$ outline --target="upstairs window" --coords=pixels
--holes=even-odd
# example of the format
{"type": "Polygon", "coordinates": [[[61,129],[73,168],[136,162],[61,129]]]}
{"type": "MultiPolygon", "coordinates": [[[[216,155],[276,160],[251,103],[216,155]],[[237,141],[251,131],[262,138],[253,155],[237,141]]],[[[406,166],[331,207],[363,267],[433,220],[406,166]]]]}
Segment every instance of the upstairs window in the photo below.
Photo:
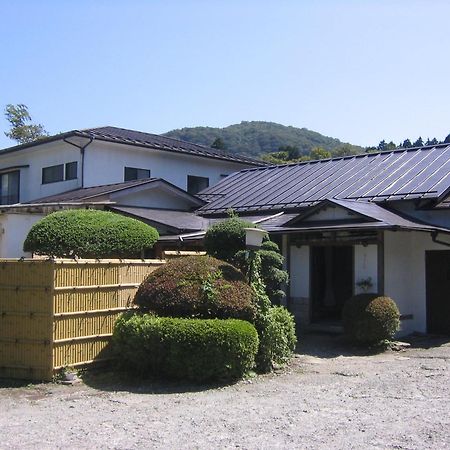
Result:
{"type": "Polygon", "coordinates": [[[46,184],[68,180],[72,180],[77,178],[77,161],[73,162],[46,167],[42,169],[42,184],[46,184]]]}
{"type": "Polygon", "coordinates": [[[189,175],[187,177],[187,190],[189,193],[194,195],[202,190],[207,188],[208,186],[209,188],[209,178],[189,175]]]}
{"type": "Polygon", "coordinates": [[[65,180],[70,180],[77,179],[77,162],[75,161],[76,162],[72,162],[65,164],[65,180]]]}
{"type": "Polygon", "coordinates": [[[0,174],[0,204],[4,205],[18,203],[19,201],[20,172],[18,171],[11,172],[0,174]]]}
{"type": "Polygon", "coordinates": [[[150,170],[146,169],[135,168],[129,167],[125,167],[124,174],[124,181],[129,181],[150,178],[150,170]]]}

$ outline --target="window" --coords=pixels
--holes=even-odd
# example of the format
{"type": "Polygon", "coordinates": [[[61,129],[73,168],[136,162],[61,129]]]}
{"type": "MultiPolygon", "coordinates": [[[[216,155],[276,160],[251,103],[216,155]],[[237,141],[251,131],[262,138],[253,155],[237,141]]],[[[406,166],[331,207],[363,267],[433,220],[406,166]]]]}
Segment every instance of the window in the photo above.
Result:
{"type": "Polygon", "coordinates": [[[57,165],[48,167],[42,169],[42,184],[46,184],[56,182],[63,181],[64,179],[64,164],[59,164],[61,165],[57,165]]]}
{"type": "Polygon", "coordinates": [[[13,204],[19,202],[19,188],[20,172],[18,171],[11,172],[0,174],[0,204],[4,205],[7,204],[13,204]]]}
{"type": "Polygon", "coordinates": [[[146,169],[142,169],[129,167],[125,167],[124,174],[124,181],[138,180],[141,179],[150,178],[150,170],[146,169]]]}
{"type": "Polygon", "coordinates": [[[66,180],[70,180],[77,179],[77,162],[75,161],[76,162],[71,162],[66,164],[65,167],[65,178],[66,180]]]}
{"type": "Polygon", "coordinates": [[[51,183],[58,182],[66,180],[72,180],[77,179],[77,161],[73,162],[46,167],[42,169],[42,184],[46,184],[51,183]]]}
{"type": "Polygon", "coordinates": [[[196,176],[188,175],[187,180],[187,189],[190,194],[195,194],[208,187],[209,185],[209,178],[196,176]]]}

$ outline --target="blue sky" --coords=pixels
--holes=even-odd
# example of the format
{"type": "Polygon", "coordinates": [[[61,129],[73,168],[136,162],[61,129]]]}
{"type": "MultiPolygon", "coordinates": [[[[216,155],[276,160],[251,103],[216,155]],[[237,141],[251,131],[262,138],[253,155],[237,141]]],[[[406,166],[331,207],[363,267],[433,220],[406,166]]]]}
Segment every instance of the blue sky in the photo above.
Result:
{"type": "MultiPolygon", "coordinates": [[[[26,103],[35,121],[44,124],[50,133],[104,125],[112,125],[158,133],[186,126],[225,126],[245,120],[266,120],[310,129],[359,145],[375,145],[382,139],[400,141],[406,138],[431,137],[442,139],[450,132],[450,1],[376,0],[221,1],[217,0],[151,1],[52,1],[0,0],[0,47],[2,58],[0,74],[0,108],[9,103],[26,103]]],[[[0,117],[0,149],[15,144],[2,134],[8,127],[6,120],[0,117]]]]}

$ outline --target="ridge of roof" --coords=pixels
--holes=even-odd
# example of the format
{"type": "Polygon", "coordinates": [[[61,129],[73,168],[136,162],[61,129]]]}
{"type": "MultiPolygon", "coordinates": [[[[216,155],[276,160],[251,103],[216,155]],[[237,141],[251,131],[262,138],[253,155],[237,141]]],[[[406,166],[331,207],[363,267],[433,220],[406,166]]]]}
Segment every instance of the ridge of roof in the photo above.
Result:
{"type": "Polygon", "coordinates": [[[114,142],[156,149],[159,150],[188,154],[196,156],[224,160],[244,164],[248,164],[256,166],[266,165],[265,162],[250,158],[245,156],[229,154],[206,146],[161,135],[123,128],[111,126],[104,126],[95,128],[77,129],[38,139],[32,142],[18,145],[4,149],[0,149],[0,155],[32,147],[43,144],[65,139],[69,137],[76,136],[91,138],[108,142],[114,142]]]}
{"type": "Polygon", "coordinates": [[[398,148],[391,150],[380,151],[372,152],[366,152],[353,155],[350,155],[335,157],[320,159],[304,161],[288,163],[284,164],[275,164],[258,167],[243,169],[238,172],[245,172],[289,167],[307,165],[311,164],[322,163],[332,161],[337,161],[349,159],[355,159],[365,157],[371,157],[382,154],[389,154],[407,152],[416,151],[431,150],[435,148],[445,148],[450,147],[450,143],[441,143],[433,145],[426,145],[419,147],[402,148],[398,148]]]}

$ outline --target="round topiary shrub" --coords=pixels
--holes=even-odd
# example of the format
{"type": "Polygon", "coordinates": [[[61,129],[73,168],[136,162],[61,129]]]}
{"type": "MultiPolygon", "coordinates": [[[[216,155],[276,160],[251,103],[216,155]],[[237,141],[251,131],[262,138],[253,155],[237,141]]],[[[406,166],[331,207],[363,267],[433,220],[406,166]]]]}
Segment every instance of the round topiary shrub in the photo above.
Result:
{"type": "Polygon", "coordinates": [[[128,313],[120,317],[116,323],[113,334],[113,347],[118,358],[128,370],[132,370],[141,375],[149,374],[199,382],[214,380],[236,380],[253,368],[258,347],[258,335],[254,326],[245,321],[231,319],[227,320],[214,319],[210,320],[170,318],[128,313]]]}
{"type": "Polygon", "coordinates": [[[391,298],[372,293],[366,293],[353,296],[345,304],[343,310],[343,324],[345,334],[352,340],[358,343],[367,344],[375,344],[385,340],[392,339],[395,334],[399,329],[400,323],[400,314],[397,305],[391,298]]]}
{"type": "Polygon", "coordinates": [[[50,214],[33,225],[24,243],[24,251],[56,257],[110,258],[127,258],[140,257],[143,250],[152,248],[159,237],[157,230],[141,221],[110,212],[95,210],[67,210],[50,214]]]}
{"type": "Polygon", "coordinates": [[[214,225],[207,230],[204,240],[204,244],[207,254],[219,259],[232,263],[237,252],[246,248],[245,241],[245,228],[253,228],[256,226],[251,222],[245,221],[235,216],[214,225]]]}
{"type": "Polygon", "coordinates": [[[188,256],[169,261],[163,266],[151,273],[141,284],[134,299],[134,303],[142,310],[152,312],[160,316],[180,317],[215,318],[225,319],[232,318],[252,321],[255,313],[255,307],[253,301],[253,292],[251,288],[246,282],[243,275],[240,271],[229,264],[209,256],[188,256]]]}

